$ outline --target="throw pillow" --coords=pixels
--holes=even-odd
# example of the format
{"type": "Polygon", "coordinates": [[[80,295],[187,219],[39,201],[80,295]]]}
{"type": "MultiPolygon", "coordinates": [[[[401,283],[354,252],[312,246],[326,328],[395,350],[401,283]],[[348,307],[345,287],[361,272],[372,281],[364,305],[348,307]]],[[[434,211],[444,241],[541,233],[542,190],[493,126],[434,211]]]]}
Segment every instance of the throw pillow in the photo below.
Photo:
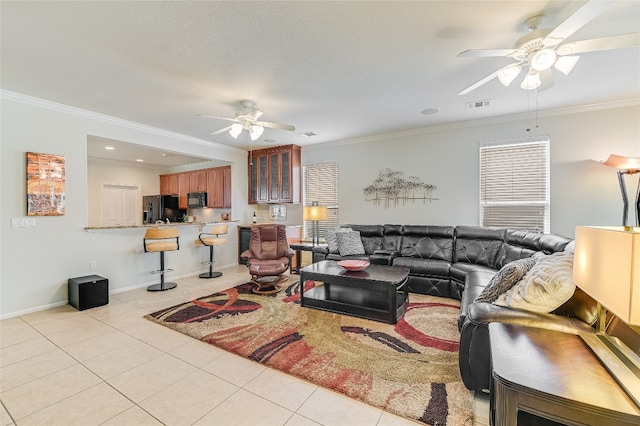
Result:
{"type": "Polygon", "coordinates": [[[570,299],[574,292],[576,287],[572,280],[573,262],[574,253],[566,252],[558,252],[551,255],[539,257],[535,264],[525,275],[522,279],[506,292],[498,297],[494,303],[498,305],[544,313],[548,313],[556,309],[570,299]]]}
{"type": "Polygon", "coordinates": [[[565,247],[563,251],[571,253],[574,253],[575,251],[575,240],[570,241],[565,247]]]}
{"type": "Polygon", "coordinates": [[[357,255],[361,255],[365,254],[364,246],[363,246],[360,235],[360,232],[356,231],[349,232],[341,232],[337,233],[337,235],[339,254],[342,256],[357,255]]]}
{"type": "Polygon", "coordinates": [[[526,258],[520,259],[511,262],[503,266],[497,274],[492,278],[488,284],[476,298],[474,302],[486,302],[490,303],[495,301],[499,296],[511,288],[524,277],[527,272],[536,264],[537,257],[530,257],[526,258]]]}
{"type": "Polygon", "coordinates": [[[339,253],[337,234],[341,232],[349,232],[353,230],[350,228],[340,228],[336,229],[330,229],[325,231],[325,240],[327,244],[330,253],[339,253]]]}

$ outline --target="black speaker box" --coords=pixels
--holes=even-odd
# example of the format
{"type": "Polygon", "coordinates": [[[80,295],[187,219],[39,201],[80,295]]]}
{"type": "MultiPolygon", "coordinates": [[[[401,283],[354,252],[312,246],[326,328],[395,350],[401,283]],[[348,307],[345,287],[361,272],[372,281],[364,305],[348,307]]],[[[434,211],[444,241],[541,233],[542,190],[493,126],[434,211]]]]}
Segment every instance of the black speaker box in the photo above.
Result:
{"type": "Polygon", "coordinates": [[[81,311],[87,309],[105,305],[109,303],[109,294],[108,279],[97,275],[91,275],[82,277],[70,278],[68,281],[68,297],[70,305],[81,311]]]}

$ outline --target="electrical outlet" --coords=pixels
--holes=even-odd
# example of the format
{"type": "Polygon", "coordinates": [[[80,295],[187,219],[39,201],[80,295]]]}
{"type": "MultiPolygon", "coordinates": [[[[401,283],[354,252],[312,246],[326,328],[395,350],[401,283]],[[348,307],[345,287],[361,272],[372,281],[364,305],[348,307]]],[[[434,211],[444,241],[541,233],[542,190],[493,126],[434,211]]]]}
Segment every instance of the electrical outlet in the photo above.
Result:
{"type": "Polygon", "coordinates": [[[90,262],[90,269],[97,269],[97,261],[93,260],[91,261],[90,262]]]}

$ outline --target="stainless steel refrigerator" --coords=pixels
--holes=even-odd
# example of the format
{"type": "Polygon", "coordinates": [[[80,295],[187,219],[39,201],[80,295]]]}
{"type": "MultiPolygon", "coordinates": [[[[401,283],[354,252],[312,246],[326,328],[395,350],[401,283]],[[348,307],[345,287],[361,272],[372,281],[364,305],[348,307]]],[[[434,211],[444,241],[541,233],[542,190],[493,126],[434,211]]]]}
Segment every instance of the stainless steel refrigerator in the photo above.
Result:
{"type": "Polygon", "coordinates": [[[143,196],[143,222],[146,224],[152,224],[158,221],[166,222],[167,218],[171,222],[183,221],[183,216],[187,213],[187,209],[178,209],[178,196],[162,195],[152,195],[150,196],[143,196]]]}

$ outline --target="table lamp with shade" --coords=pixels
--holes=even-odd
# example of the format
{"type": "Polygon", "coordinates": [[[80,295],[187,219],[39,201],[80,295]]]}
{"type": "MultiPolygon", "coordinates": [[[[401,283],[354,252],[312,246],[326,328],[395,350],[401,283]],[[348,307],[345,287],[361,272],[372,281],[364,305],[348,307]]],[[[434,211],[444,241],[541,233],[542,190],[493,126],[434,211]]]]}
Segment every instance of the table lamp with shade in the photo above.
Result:
{"type": "Polygon", "coordinates": [[[312,243],[315,247],[319,242],[319,221],[323,221],[328,219],[328,210],[326,206],[322,206],[318,205],[318,202],[313,202],[311,206],[305,206],[303,209],[303,221],[312,221],[312,243]]]}
{"type": "Polygon", "coordinates": [[[606,316],[607,310],[635,330],[640,332],[640,228],[624,227],[593,227],[581,226],[576,228],[573,280],[578,287],[598,302],[599,308],[598,321],[595,334],[585,334],[581,337],[611,374],[626,391],[633,401],[640,407],[640,354],[635,352],[618,339],[606,333],[606,316]]]}

